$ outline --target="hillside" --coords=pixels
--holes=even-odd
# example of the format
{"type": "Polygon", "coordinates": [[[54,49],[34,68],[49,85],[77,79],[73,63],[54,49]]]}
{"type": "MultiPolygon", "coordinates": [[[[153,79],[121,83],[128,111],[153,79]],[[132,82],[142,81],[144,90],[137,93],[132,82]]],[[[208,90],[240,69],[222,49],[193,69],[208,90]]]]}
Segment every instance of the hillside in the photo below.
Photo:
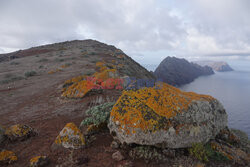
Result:
{"type": "MultiPolygon", "coordinates": [[[[98,71],[97,62],[103,62],[109,66],[115,66],[120,76],[129,76],[139,78],[154,79],[153,75],[120,50],[113,46],[109,45],[93,40],[85,40],[81,41],[71,41],[36,47],[7,54],[0,55],[0,124],[5,127],[16,124],[27,124],[35,129],[38,129],[39,136],[28,142],[25,142],[19,145],[8,145],[5,149],[14,150],[19,156],[19,161],[17,166],[26,166],[29,158],[37,154],[37,150],[42,153],[50,156],[52,160],[52,166],[57,160],[55,154],[62,155],[66,153],[50,152],[50,146],[64,125],[69,122],[80,123],[84,117],[85,111],[93,106],[107,102],[112,102],[117,100],[121,94],[121,90],[104,90],[104,92],[87,96],[83,99],[69,99],[61,96],[63,86],[67,80],[84,75],[92,75],[98,71]]],[[[91,148],[84,151],[89,152],[89,157],[94,157],[89,165],[96,166],[94,162],[105,163],[114,163],[111,158],[102,158],[110,154],[105,152],[102,147],[103,141],[98,139],[95,144],[97,147],[91,148]]],[[[109,146],[111,138],[108,136],[102,138],[107,141],[104,145],[109,146]]]]}
{"type": "Polygon", "coordinates": [[[200,76],[205,75],[209,75],[214,74],[213,69],[207,66],[203,67],[193,63],[191,63],[184,59],[180,59],[175,57],[168,57],[164,59],[156,69],[154,72],[155,76],[159,79],[160,79],[164,82],[174,86],[176,85],[178,86],[192,82],[194,79],[200,76]]]}

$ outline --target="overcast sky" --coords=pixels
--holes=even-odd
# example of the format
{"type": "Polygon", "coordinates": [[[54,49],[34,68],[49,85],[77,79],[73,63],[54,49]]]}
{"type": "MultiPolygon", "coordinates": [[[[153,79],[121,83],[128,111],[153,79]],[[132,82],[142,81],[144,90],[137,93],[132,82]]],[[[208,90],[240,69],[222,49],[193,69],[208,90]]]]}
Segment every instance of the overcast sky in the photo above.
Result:
{"type": "Polygon", "coordinates": [[[114,45],[141,63],[148,64],[158,63],[167,56],[175,56],[195,60],[195,59],[234,60],[238,59],[245,60],[250,60],[250,0],[144,0],[0,0],[0,53],[4,53],[16,50],[23,49],[38,45],[77,39],[95,39],[110,44],[114,45]]]}

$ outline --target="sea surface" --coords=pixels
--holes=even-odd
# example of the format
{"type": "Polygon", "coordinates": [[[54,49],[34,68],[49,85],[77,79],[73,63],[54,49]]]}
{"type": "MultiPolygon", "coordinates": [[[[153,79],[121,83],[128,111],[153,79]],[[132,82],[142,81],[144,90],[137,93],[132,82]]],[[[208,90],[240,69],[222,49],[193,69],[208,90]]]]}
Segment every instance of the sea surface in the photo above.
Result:
{"type": "Polygon", "coordinates": [[[223,105],[228,115],[228,121],[229,127],[242,130],[248,134],[248,137],[250,137],[250,71],[233,71],[231,72],[217,72],[213,75],[200,77],[188,84],[181,86],[180,88],[185,91],[191,91],[196,92],[202,94],[207,94],[212,96],[219,100],[223,105]]]}
{"type": "MultiPolygon", "coordinates": [[[[230,128],[239,129],[247,133],[250,139],[250,62],[233,62],[230,64],[236,71],[228,72],[217,72],[213,75],[207,76],[202,76],[196,79],[192,82],[188,84],[184,85],[180,87],[182,90],[190,92],[190,91],[202,94],[207,94],[212,96],[219,100],[223,105],[228,115],[228,123],[230,128]]],[[[150,65],[148,64],[143,66],[148,69],[154,71],[158,65],[150,65]]]]}

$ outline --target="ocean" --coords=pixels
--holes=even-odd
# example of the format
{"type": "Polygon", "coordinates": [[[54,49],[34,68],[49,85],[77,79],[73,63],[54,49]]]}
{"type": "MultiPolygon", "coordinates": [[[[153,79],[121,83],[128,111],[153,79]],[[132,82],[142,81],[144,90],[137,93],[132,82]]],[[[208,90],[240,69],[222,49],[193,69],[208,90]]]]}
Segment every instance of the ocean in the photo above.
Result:
{"type": "Polygon", "coordinates": [[[181,86],[180,88],[185,91],[191,91],[202,94],[207,94],[212,96],[219,100],[223,105],[228,115],[228,124],[230,128],[239,129],[247,133],[250,138],[250,71],[233,71],[231,72],[217,72],[213,75],[207,76],[203,76],[198,78],[191,83],[181,86]]]}
{"type": "MultiPolygon", "coordinates": [[[[207,94],[212,96],[219,100],[223,105],[228,115],[228,124],[230,128],[240,129],[248,134],[248,137],[250,137],[250,71],[249,66],[244,66],[244,68],[233,67],[236,71],[228,72],[217,72],[213,75],[207,76],[202,76],[196,79],[192,82],[188,84],[184,85],[180,87],[182,90],[190,92],[190,91],[202,94],[207,94]]],[[[149,70],[153,70],[157,67],[154,65],[149,66],[144,66],[149,70]]]]}

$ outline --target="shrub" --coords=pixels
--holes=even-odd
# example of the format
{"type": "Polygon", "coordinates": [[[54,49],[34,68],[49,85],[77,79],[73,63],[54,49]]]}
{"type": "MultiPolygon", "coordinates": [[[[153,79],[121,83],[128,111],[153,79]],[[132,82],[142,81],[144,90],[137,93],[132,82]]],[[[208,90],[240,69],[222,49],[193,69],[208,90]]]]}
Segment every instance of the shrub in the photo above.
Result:
{"type": "Polygon", "coordinates": [[[204,145],[201,143],[194,143],[192,147],[188,149],[189,153],[196,158],[201,161],[206,161],[206,162],[210,160],[208,159],[211,159],[219,161],[224,161],[229,159],[223,155],[222,154],[218,152],[213,150],[210,143],[208,143],[204,145]]]}
{"type": "Polygon", "coordinates": [[[110,113],[110,112],[112,109],[115,102],[109,102],[91,108],[86,111],[86,114],[90,116],[89,117],[84,119],[81,123],[81,126],[87,126],[93,124],[96,126],[98,126],[102,124],[107,124],[109,119],[110,113]]]}
{"type": "Polygon", "coordinates": [[[36,75],[37,73],[34,71],[29,71],[24,74],[26,78],[27,77],[31,77],[36,75]]]}

